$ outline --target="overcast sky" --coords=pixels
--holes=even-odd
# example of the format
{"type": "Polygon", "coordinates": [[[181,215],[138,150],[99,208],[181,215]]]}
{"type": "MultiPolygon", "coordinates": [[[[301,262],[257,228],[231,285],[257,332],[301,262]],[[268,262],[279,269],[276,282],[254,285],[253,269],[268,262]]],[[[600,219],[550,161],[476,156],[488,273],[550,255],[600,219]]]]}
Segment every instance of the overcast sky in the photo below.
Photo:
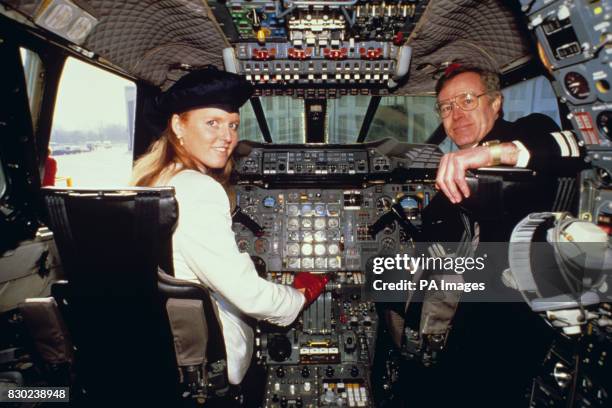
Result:
{"type": "Polygon", "coordinates": [[[133,83],[127,80],[103,70],[72,58],[68,58],[63,73],[56,103],[53,126],[66,130],[94,130],[111,124],[127,127],[127,119],[125,93],[125,87],[135,87],[133,83]]]}

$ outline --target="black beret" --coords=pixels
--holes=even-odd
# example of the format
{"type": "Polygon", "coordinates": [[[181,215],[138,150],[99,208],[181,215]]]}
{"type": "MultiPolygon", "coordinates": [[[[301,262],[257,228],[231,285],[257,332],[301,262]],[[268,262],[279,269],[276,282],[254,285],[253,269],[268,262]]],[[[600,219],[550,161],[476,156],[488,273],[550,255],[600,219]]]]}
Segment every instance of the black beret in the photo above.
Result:
{"type": "Polygon", "coordinates": [[[167,120],[173,113],[182,113],[192,109],[207,107],[216,107],[231,112],[238,112],[239,108],[253,95],[254,91],[253,85],[242,76],[232,73],[218,70],[215,66],[209,66],[205,68],[190,72],[182,77],[156,99],[158,111],[163,114],[167,120]]]}

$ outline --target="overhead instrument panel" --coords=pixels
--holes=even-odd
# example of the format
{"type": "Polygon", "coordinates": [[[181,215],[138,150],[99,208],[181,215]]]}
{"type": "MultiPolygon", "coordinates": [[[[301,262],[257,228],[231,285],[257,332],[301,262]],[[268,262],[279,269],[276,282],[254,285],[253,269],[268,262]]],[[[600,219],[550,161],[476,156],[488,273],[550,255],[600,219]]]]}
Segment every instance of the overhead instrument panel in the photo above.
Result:
{"type": "Polygon", "coordinates": [[[261,276],[272,282],[291,285],[296,273],[304,271],[328,275],[329,281],[323,294],[299,316],[296,322],[287,329],[261,324],[257,330],[256,355],[267,369],[264,407],[373,407],[371,369],[375,352],[378,317],[374,304],[365,298],[366,264],[372,257],[383,254],[409,253],[414,250],[414,237],[405,223],[419,229],[423,210],[434,196],[435,173],[441,154],[436,146],[407,144],[388,140],[358,145],[275,145],[241,141],[236,150],[234,181],[236,204],[233,227],[239,250],[251,256],[261,276]],[[403,216],[404,225],[394,217],[393,213],[403,216]]]}
{"type": "MultiPolygon", "coordinates": [[[[305,95],[304,88],[321,87],[331,84],[341,94],[346,93],[348,89],[361,88],[366,92],[383,93],[390,82],[404,75],[407,71],[410,58],[410,50],[402,47],[426,7],[428,0],[394,1],[252,1],[232,0],[227,2],[209,1],[212,10],[233,47],[230,65],[234,71],[243,74],[258,86],[258,90],[275,88],[277,84],[291,85],[286,92],[301,96],[305,95]]],[[[334,90],[328,97],[336,95],[334,90]]]]}
{"type": "Polygon", "coordinates": [[[612,142],[606,126],[600,126],[612,112],[611,68],[612,58],[612,32],[611,28],[612,2],[596,0],[582,1],[577,0],[565,1],[521,0],[523,10],[527,13],[530,27],[534,30],[537,37],[540,57],[555,79],[554,87],[556,92],[568,105],[575,130],[585,143],[592,150],[612,150],[612,142]]]}

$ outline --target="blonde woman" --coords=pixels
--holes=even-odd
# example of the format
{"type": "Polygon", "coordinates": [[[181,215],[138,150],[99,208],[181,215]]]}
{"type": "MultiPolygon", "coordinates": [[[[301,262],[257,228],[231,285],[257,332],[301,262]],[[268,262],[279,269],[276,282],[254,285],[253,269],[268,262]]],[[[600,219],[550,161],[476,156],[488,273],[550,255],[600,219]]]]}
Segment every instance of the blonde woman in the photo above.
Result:
{"type": "Polygon", "coordinates": [[[269,282],[259,277],[249,255],[238,250],[231,227],[230,204],[225,188],[231,171],[231,155],[238,141],[239,109],[253,94],[253,86],[240,76],[210,67],[185,75],[157,99],[158,107],[167,120],[167,127],[161,136],[135,164],[132,183],[137,186],[174,186],[179,207],[178,225],[173,237],[173,258],[175,277],[202,283],[210,289],[218,310],[227,352],[229,382],[235,385],[241,382],[250,364],[254,339],[253,332],[244,317],[249,316],[283,326],[291,324],[305,305],[313,301],[323,290],[327,281],[326,277],[303,273],[296,275],[294,288],[269,282]]]}

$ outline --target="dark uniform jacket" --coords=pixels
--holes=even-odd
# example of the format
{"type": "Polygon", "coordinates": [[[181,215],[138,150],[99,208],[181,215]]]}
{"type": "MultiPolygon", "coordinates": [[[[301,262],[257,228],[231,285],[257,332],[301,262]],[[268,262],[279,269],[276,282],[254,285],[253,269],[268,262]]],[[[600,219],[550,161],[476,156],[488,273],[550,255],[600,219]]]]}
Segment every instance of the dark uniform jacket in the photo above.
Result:
{"type": "MultiPolygon", "coordinates": [[[[452,322],[453,326],[448,338],[447,347],[437,366],[432,368],[412,367],[413,390],[419,390],[413,396],[414,406],[445,407],[449,406],[484,407],[525,407],[525,395],[549,345],[552,333],[541,318],[529,310],[528,306],[518,299],[516,303],[460,303],[452,322]]],[[[578,145],[573,137],[561,133],[553,120],[541,114],[533,114],[513,122],[498,119],[493,128],[480,143],[495,140],[502,142],[520,141],[531,154],[527,167],[535,172],[535,176],[526,178],[523,182],[502,184],[498,181],[491,181],[490,191],[479,191],[459,205],[452,204],[442,193],[436,195],[423,214],[423,230],[429,242],[457,242],[460,238],[465,226],[459,219],[459,211],[464,211],[472,222],[477,221],[480,227],[480,242],[508,242],[514,226],[529,213],[550,210],[554,201],[558,175],[577,172],[582,166],[578,145]]],[[[496,285],[503,290],[516,292],[502,285],[501,272],[507,265],[507,256],[487,261],[487,276],[465,276],[466,280],[486,281],[488,285],[496,285]]]]}

